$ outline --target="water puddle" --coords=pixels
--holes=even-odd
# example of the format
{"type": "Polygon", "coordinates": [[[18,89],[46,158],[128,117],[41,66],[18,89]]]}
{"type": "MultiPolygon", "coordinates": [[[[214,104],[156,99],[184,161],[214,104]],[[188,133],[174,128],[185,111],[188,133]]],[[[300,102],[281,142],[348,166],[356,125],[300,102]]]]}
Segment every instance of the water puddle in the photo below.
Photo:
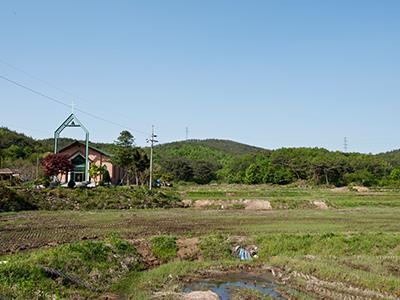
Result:
{"type": "Polygon", "coordinates": [[[277,299],[288,299],[281,294],[275,289],[279,286],[274,283],[272,276],[239,272],[237,273],[223,274],[217,278],[201,279],[196,279],[189,283],[184,287],[183,292],[188,293],[194,291],[200,291],[211,290],[219,296],[221,300],[229,300],[233,294],[237,289],[248,289],[256,291],[264,295],[277,299]]]}

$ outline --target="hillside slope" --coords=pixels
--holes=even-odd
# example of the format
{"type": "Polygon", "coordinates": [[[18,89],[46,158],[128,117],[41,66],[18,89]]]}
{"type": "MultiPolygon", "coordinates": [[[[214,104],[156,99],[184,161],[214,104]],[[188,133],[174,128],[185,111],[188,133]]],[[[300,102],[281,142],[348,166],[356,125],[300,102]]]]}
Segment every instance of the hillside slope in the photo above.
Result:
{"type": "MultiPolygon", "coordinates": [[[[260,152],[268,152],[268,150],[261,148],[244,144],[229,140],[213,139],[206,139],[204,140],[194,140],[180,141],[156,145],[155,150],[156,155],[160,158],[177,156],[189,159],[210,160],[218,161],[227,157],[260,152]]],[[[5,127],[0,127],[0,151],[5,150],[14,145],[22,149],[26,149],[29,153],[39,153],[52,152],[54,145],[54,138],[36,140],[22,133],[19,133],[5,127]]],[[[111,143],[91,143],[90,144],[100,149],[113,153],[115,149],[115,145],[111,143]]],[[[73,142],[75,139],[67,138],[59,138],[59,147],[61,148],[73,142]]]]}
{"type": "Polygon", "coordinates": [[[202,140],[194,139],[190,139],[192,140],[174,142],[162,144],[157,147],[165,148],[165,147],[169,148],[178,147],[186,145],[195,146],[200,146],[223,152],[230,155],[240,155],[258,152],[263,152],[268,150],[262,148],[241,143],[229,140],[217,139],[206,139],[202,140]]]}

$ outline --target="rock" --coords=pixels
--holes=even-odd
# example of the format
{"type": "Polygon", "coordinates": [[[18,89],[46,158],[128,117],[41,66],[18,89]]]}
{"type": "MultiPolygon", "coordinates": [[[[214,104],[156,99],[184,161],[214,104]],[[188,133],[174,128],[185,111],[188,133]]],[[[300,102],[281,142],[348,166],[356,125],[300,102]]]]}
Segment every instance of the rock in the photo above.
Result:
{"type": "Polygon", "coordinates": [[[211,291],[194,291],[184,295],[182,299],[185,300],[220,300],[219,296],[215,293],[211,291]]]}
{"type": "Polygon", "coordinates": [[[215,205],[221,205],[221,201],[216,200],[212,200],[200,199],[202,200],[197,200],[193,202],[192,201],[192,206],[197,207],[201,207],[199,208],[215,205]]]}
{"type": "Polygon", "coordinates": [[[270,202],[266,200],[244,200],[243,203],[245,205],[245,209],[248,210],[268,210],[272,209],[270,202]]]}
{"type": "Polygon", "coordinates": [[[317,206],[315,207],[322,210],[327,210],[328,208],[327,204],[323,201],[313,201],[313,205],[317,206]]]}
{"type": "Polygon", "coordinates": [[[193,201],[189,199],[184,199],[183,201],[182,199],[182,203],[186,206],[190,206],[189,207],[193,205],[193,201]]]}
{"type": "Polygon", "coordinates": [[[355,186],[352,188],[358,192],[368,192],[371,190],[367,187],[361,186],[355,186]]]}

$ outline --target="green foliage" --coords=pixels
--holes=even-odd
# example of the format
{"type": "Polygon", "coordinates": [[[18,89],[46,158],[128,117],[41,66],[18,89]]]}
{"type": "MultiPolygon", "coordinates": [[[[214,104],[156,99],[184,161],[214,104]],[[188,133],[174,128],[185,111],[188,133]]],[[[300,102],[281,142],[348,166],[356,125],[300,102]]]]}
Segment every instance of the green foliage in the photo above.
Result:
{"type": "Polygon", "coordinates": [[[32,253],[16,255],[3,258],[8,262],[0,265],[0,294],[8,298],[28,299],[41,298],[75,298],[78,293],[86,298],[93,298],[95,294],[100,294],[106,290],[115,279],[119,278],[130,270],[139,270],[141,267],[140,257],[132,246],[128,247],[124,246],[127,242],[114,238],[111,243],[100,242],[96,241],[88,241],[59,246],[55,248],[47,250],[40,250],[32,253]],[[49,267],[62,272],[72,277],[80,280],[93,287],[97,291],[89,291],[84,287],[76,286],[69,282],[60,280],[53,278],[45,273],[43,267],[49,267]]]}
{"type": "MultiPolygon", "coordinates": [[[[134,143],[134,139],[130,132],[126,131],[122,131],[116,142],[115,142],[117,147],[116,152],[112,159],[113,163],[114,163],[124,169],[125,169],[127,173],[130,167],[131,168],[134,164],[134,159],[135,152],[134,143]]],[[[127,182],[129,185],[129,178],[127,178],[127,182]]]]}
{"type": "Polygon", "coordinates": [[[185,181],[189,181],[193,179],[193,170],[191,166],[190,161],[184,158],[172,158],[161,162],[164,167],[166,173],[170,174],[175,180],[180,181],[180,180],[185,181]]]}
{"type": "Polygon", "coordinates": [[[348,185],[353,183],[354,184],[363,185],[368,187],[374,185],[376,185],[378,181],[376,176],[367,170],[366,169],[362,169],[357,171],[353,173],[348,173],[343,176],[344,182],[348,185]]]}
{"type": "Polygon", "coordinates": [[[83,210],[98,209],[119,209],[142,208],[166,208],[179,207],[183,206],[180,197],[172,191],[164,192],[160,190],[149,190],[145,188],[133,186],[129,188],[123,187],[114,187],[108,188],[102,187],[98,187],[94,189],[64,189],[66,188],[48,189],[17,188],[0,185],[0,211],[37,210],[35,209],[48,210],[75,209],[83,210]]]}
{"type": "Polygon", "coordinates": [[[135,255],[139,255],[136,249],[132,244],[125,240],[121,239],[119,235],[114,233],[110,236],[109,241],[114,247],[118,252],[123,253],[127,253],[135,255]]]}
{"type": "Polygon", "coordinates": [[[200,240],[199,246],[203,257],[206,259],[215,260],[226,259],[230,257],[231,249],[231,245],[229,241],[221,234],[210,234],[212,235],[203,236],[200,240]]]}
{"type": "Polygon", "coordinates": [[[120,146],[124,148],[129,148],[134,146],[135,139],[131,133],[129,131],[125,130],[123,131],[122,131],[117,139],[116,144],[116,145],[120,146]]]}
{"type": "Polygon", "coordinates": [[[163,235],[159,236],[156,236],[152,238],[151,239],[151,248],[153,253],[156,257],[164,262],[170,261],[171,259],[175,258],[177,254],[178,248],[176,241],[176,237],[170,236],[163,235]]]}
{"type": "Polygon", "coordinates": [[[280,255],[294,256],[299,255],[331,255],[335,256],[358,255],[385,255],[396,249],[400,241],[400,235],[396,234],[378,233],[360,233],[354,234],[332,233],[327,233],[323,234],[281,234],[261,235],[255,240],[260,249],[260,256],[265,257],[280,255]]]}
{"type": "Polygon", "coordinates": [[[219,163],[215,163],[207,161],[195,161],[192,163],[193,175],[193,181],[199,184],[206,184],[211,182],[212,181],[217,179],[217,175],[216,172],[220,167],[219,163]]]}
{"type": "Polygon", "coordinates": [[[389,178],[390,179],[396,181],[400,181],[400,168],[394,168],[391,172],[389,178]]]}
{"type": "Polygon", "coordinates": [[[259,168],[260,167],[255,164],[251,164],[247,169],[246,167],[245,176],[243,182],[246,184],[256,184],[261,182],[260,177],[261,174],[259,168]]]}
{"type": "Polygon", "coordinates": [[[106,169],[104,169],[103,173],[103,177],[102,181],[105,183],[107,183],[107,184],[111,182],[111,179],[109,171],[106,169]]]}
{"type": "Polygon", "coordinates": [[[33,210],[38,208],[36,204],[32,200],[29,196],[19,193],[12,187],[0,183],[0,212],[5,211],[14,211],[29,210],[33,210]]]}
{"type": "Polygon", "coordinates": [[[127,184],[129,185],[131,180],[132,174],[135,179],[137,184],[144,184],[146,177],[146,171],[149,167],[150,161],[147,155],[144,151],[139,148],[134,146],[134,138],[129,131],[122,131],[116,142],[115,141],[116,147],[115,154],[112,158],[113,163],[123,168],[127,174],[126,179],[127,184]]]}
{"type": "MultiPolygon", "coordinates": [[[[380,185],[399,186],[396,168],[400,168],[400,151],[394,151],[377,155],[367,154],[334,152],[318,148],[283,148],[272,151],[224,140],[208,139],[210,140],[192,140],[159,145],[155,147],[155,166],[159,168],[155,174],[157,179],[193,182],[204,184],[214,181],[233,183],[260,184],[261,183],[288,184],[298,180],[307,181],[313,184],[335,185],[358,184],[369,186],[380,185]]],[[[51,139],[36,141],[31,138],[4,128],[0,128],[0,160],[2,167],[17,167],[23,169],[27,179],[33,179],[35,175],[35,169],[36,157],[42,157],[45,152],[52,151],[53,143],[51,139]]],[[[127,131],[122,131],[115,144],[91,144],[114,154],[113,159],[114,163],[124,168],[128,174],[127,181],[136,181],[141,184],[145,183],[148,177],[148,170],[149,162],[148,155],[149,149],[140,149],[134,146],[134,137],[127,131]]],[[[73,141],[70,139],[60,139],[61,147],[73,141]]]]}

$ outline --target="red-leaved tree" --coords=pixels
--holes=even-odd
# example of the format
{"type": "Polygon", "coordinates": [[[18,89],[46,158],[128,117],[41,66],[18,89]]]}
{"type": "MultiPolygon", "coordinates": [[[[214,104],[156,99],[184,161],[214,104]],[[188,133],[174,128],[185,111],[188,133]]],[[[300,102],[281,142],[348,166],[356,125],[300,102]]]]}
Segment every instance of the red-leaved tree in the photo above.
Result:
{"type": "Polygon", "coordinates": [[[73,166],[67,155],[63,154],[48,154],[42,161],[43,168],[46,175],[50,177],[52,176],[56,176],[59,174],[63,175],[67,173],[73,169],[73,166]]]}

